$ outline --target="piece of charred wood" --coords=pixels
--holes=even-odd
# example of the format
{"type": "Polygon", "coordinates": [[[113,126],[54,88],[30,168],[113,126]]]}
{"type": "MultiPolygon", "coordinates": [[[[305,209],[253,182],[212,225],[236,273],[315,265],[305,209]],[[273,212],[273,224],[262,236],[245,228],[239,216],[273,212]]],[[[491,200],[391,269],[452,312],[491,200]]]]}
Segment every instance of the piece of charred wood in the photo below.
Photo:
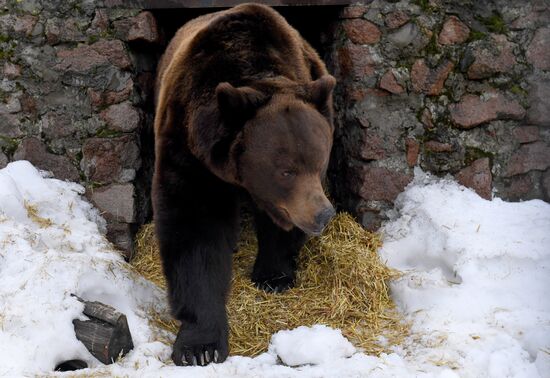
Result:
{"type": "Polygon", "coordinates": [[[110,364],[114,362],[119,358],[127,354],[133,347],[133,343],[126,316],[116,310],[112,307],[99,302],[87,302],[73,294],[80,301],[84,303],[85,307],[83,312],[90,320],[84,320],[74,319],[73,322],[77,339],[81,341],[91,353],[95,357],[104,364],[110,364]]]}

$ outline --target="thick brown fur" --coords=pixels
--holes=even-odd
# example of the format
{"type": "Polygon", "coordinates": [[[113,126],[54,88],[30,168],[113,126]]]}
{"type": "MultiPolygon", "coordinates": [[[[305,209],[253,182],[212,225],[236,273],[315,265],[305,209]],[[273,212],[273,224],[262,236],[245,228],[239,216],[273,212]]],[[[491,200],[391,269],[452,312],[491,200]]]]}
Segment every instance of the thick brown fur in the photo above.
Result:
{"type": "Polygon", "coordinates": [[[252,280],[265,290],[280,291],[292,286],[295,275],[295,259],[308,234],[319,234],[334,212],[321,187],[331,149],[333,128],[332,92],[335,82],[314,50],[280,15],[269,7],[253,4],[244,4],[231,9],[202,16],[185,24],[173,38],[159,64],[156,87],[155,143],[155,173],[153,183],[153,201],[155,221],[173,314],[182,324],[174,346],[172,358],[176,364],[204,364],[224,361],[228,354],[225,302],[231,275],[231,254],[235,248],[239,231],[238,206],[243,193],[255,203],[259,251],[252,275],[252,280]]]}

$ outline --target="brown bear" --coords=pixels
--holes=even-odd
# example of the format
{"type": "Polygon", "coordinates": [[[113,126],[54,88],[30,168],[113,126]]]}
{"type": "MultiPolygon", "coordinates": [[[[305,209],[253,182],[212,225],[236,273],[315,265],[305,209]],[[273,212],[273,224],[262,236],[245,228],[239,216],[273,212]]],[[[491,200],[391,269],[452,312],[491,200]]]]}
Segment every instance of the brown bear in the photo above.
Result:
{"type": "Polygon", "coordinates": [[[311,46],[272,8],[255,4],[243,4],[231,9],[203,16],[186,23],[173,38],[159,64],[156,87],[155,143],[155,169],[152,194],[155,222],[172,313],[182,323],[173,348],[172,358],[177,365],[204,365],[225,360],[228,355],[228,328],[225,304],[230,285],[232,253],[236,248],[239,231],[239,202],[248,198],[255,207],[255,223],[259,248],[251,279],[262,289],[277,292],[292,287],[295,278],[296,258],[308,235],[319,235],[336,211],[323,192],[322,182],[327,168],[333,138],[333,121],[332,92],[336,82],[311,46]]]}

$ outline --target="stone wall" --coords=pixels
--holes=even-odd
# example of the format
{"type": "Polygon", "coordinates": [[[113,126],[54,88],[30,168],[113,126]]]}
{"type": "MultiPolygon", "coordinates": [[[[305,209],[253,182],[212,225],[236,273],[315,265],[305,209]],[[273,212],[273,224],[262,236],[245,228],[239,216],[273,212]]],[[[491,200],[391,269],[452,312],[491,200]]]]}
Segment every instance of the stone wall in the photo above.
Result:
{"type": "Polygon", "coordinates": [[[0,86],[0,168],[11,160],[26,159],[60,179],[78,181],[86,186],[88,198],[98,207],[108,221],[108,237],[127,253],[131,251],[133,233],[137,224],[148,216],[148,180],[150,165],[143,161],[144,149],[152,142],[147,137],[152,115],[151,104],[151,86],[157,55],[155,45],[159,39],[155,18],[148,12],[105,8],[101,2],[86,0],[71,1],[59,0],[0,0],[0,68],[2,75],[0,86]]]}
{"type": "MultiPolygon", "coordinates": [[[[320,39],[325,46],[326,60],[339,81],[336,94],[337,126],[334,154],[329,175],[334,196],[341,208],[353,211],[367,227],[377,228],[395,198],[411,179],[415,165],[440,175],[450,173],[488,199],[492,192],[505,199],[550,198],[550,13],[548,1],[456,1],[424,0],[395,2],[376,0],[334,10],[333,24],[320,39]]],[[[87,187],[87,196],[108,218],[108,237],[126,252],[131,252],[133,233],[138,225],[150,217],[149,192],[152,158],[152,85],[156,61],[175,25],[166,26],[159,12],[109,7],[99,0],[0,0],[0,168],[12,160],[26,159],[60,179],[79,181],[87,187]]],[[[295,17],[295,22],[312,23],[316,10],[311,8],[312,17],[295,17]]]]}
{"type": "Polygon", "coordinates": [[[412,179],[415,165],[438,175],[450,174],[485,198],[491,198],[492,194],[507,200],[539,198],[550,201],[550,1],[465,1],[420,0],[416,1],[368,1],[345,8],[342,12],[334,36],[335,40],[328,58],[339,83],[336,99],[338,116],[335,152],[330,176],[335,195],[341,206],[356,214],[367,228],[377,228],[397,196],[412,179]]]}

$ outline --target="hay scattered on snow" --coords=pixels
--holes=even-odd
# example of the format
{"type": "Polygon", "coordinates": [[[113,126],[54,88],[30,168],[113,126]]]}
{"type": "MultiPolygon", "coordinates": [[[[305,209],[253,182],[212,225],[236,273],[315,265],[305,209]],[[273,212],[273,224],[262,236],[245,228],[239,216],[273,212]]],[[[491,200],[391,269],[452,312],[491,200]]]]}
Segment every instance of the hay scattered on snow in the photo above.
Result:
{"type": "Polygon", "coordinates": [[[24,205],[27,211],[27,216],[33,221],[38,224],[41,228],[45,228],[50,227],[54,224],[53,223],[50,218],[44,218],[40,216],[39,217],[39,212],[37,206],[26,201],[25,200],[24,205]]]}
{"type": "MultiPolygon", "coordinates": [[[[230,325],[230,354],[253,356],[265,351],[272,334],[283,329],[290,329],[303,325],[323,324],[341,329],[344,335],[356,346],[371,354],[378,354],[387,350],[388,346],[399,343],[409,330],[395,309],[388,292],[387,281],[399,274],[383,264],[376,251],[380,244],[379,236],[365,231],[350,215],[343,213],[335,217],[321,237],[310,240],[301,252],[296,287],[280,294],[269,294],[256,288],[249,279],[257,249],[257,240],[249,221],[243,228],[239,250],[234,256],[232,289],[227,307],[230,325]],[[384,336],[387,342],[379,343],[379,336],[384,336]]],[[[153,225],[149,224],[143,227],[137,236],[135,256],[131,263],[145,277],[165,289],[165,282],[161,266],[153,225]]],[[[176,333],[179,325],[174,321],[168,321],[158,314],[152,317],[157,326],[176,333]]]]}

